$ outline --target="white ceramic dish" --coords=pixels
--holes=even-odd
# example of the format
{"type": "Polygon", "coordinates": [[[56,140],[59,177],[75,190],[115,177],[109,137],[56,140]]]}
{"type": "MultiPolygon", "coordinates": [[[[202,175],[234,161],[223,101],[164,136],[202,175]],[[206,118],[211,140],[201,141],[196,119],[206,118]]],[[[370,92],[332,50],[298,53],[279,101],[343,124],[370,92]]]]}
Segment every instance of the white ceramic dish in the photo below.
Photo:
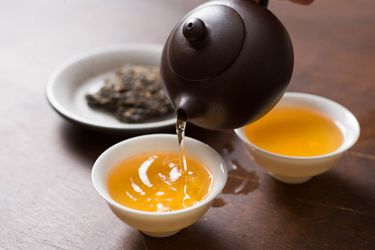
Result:
{"type": "Polygon", "coordinates": [[[183,209],[170,212],[149,212],[137,210],[123,206],[112,199],[108,192],[106,182],[109,171],[121,161],[131,156],[147,152],[162,151],[179,152],[176,135],[164,134],[156,134],[135,137],[119,143],[106,150],[96,161],[92,170],[92,181],[94,186],[97,191],[106,201],[116,216],[124,222],[150,236],[157,237],[166,237],[172,235],[196,222],[210,207],[213,200],[222,190],[227,180],[227,169],[223,160],[219,154],[209,146],[197,140],[187,137],[185,141],[186,145],[186,154],[200,161],[210,171],[213,177],[213,181],[210,192],[204,200],[190,207],[183,209]]]}
{"type": "Polygon", "coordinates": [[[76,57],[64,63],[56,69],[49,79],[46,89],[47,98],[51,106],[62,116],[68,120],[83,126],[106,132],[128,132],[143,133],[172,127],[175,123],[175,117],[171,117],[158,121],[146,123],[132,124],[122,123],[110,114],[93,109],[88,106],[85,99],[85,94],[97,91],[103,83],[103,80],[109,72],[126,64],[159,65],[162,48],[160,45],[146,44],[130,44],[126,45],[110,47],[96,50],[76,57]]]}
{"type": "Polygon", "coordinates": [[[235,132],[248,147],[256,162],[268,172],[274,178],[282,182],[290,184],[296,184],[303,183],[309,180],[313,177],[329,170],[343,154],[347,150],[355,144],[359,137],[360,133],[360,127],[358,121],[351,112],[341,105],[328,99],[319,96],[302,93],[287,92],[276,106],[279,107],[304,107],[319,112],[332,119],[340,129],[343,135],[343,142],[338,149],[331,153],[317,156],[307,157],[294,157],[277,154],[270,152],[258,147],[248,140],[244,133],[243,128],[236,129],[235,132]]]}

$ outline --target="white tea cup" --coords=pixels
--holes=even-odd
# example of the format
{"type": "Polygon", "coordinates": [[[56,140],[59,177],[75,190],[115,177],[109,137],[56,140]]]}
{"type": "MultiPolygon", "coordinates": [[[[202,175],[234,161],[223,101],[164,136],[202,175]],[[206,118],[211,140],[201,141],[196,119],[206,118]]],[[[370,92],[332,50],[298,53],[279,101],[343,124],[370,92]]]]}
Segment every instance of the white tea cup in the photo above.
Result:
{"type": "Polygon", "coordinates": [[[334,151],[330,153],[316,156],[305,156],[307,157],[282,155],[268,151],[259,147],[249,140],[244,132],[244,127],[235,130],[235,132],[247,146],[253,156],[255,161],[273,177],[279,181],[290,184],[298,184],[306,182],[314,176],[321,174],[329,170],[339,160],[343,153],[353,146],[358,139],[360,134],[360,127],[358,121],[352,113],[340,104],[326,98],[311,94],[292,92],[287,92],[275,107],[292,107],[305,108],[322,114],[331,119],[339,128],[343,136],[342,144],[334,151]]]}
{"type": "Polygon", "coordinates": [[[110,196],[107,186],[107,181],[108,173],[122,161],[130,157],[144,153],[151,152],[179,152],[179,148],[176,135],[166,134],[152,134],[131,138],[114,145],[101,154],[94,164],[92,171],[92,181],[94,186],[97,191],[105,200],[113,212],[120,220],[150,236],[157,237],[165,237],[170,236],[189,226],[194,223],[205,214],[210,207],[214,199],[222,190],[227,180],[227,169],[221,156],[213,149],[209,146],[193,138],[185,137],[186,155],[195,159],[208,169],[212,176],[212,183],[210,191],[203,200],[189,207],[182,209],[169,212],[155,212],[143,211],[130,208],[118,203],[110,196]]]}

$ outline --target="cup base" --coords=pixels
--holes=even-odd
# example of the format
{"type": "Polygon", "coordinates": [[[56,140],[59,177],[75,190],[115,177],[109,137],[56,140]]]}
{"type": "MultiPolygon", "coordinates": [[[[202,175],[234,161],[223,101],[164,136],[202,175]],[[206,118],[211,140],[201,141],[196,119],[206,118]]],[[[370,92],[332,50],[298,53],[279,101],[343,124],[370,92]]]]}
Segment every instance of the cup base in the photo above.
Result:
{"type": "Polygon", "coordinates": [[[300,184],[304,183],[308,181],[312,178],[312,176],[304,177],[288,177],[279,175],[269,172],[267,173],[272,176],[272,177],[278,181],[288,184],[300,184]]]}
{"type": "Polygon", "coordinates": [[[140,231],[144,234],[148,236],[153,237],[159,238],[168,237],[178,233],[181,230],[174,230],[176,231],[164,232],[152,232],[140,231]]]}

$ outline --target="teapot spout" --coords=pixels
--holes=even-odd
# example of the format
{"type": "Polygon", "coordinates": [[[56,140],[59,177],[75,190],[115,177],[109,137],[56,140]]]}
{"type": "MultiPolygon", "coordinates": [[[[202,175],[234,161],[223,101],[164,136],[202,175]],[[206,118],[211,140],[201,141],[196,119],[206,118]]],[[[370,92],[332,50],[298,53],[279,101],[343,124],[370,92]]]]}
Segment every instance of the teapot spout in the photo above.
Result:
{"type": "Polygon", "coordinates": [[[177,122],[188,121],[198,126],[210,129],[220,129],[222,125],[226,122],[223,118],[226,117],[225,112],[222,107],[220,103],[210,101],[205,99],[200,96],[189,96],[185,95],[178,99],[176,107],[177,122]]]}
{"type": "Polygon", "coordinates": [[[177,118],[186,121],[188,120],[191,121],[200,116],[200,115],[203,111],[202,107],[200,106],[198,101],[191,97],[185,95],[178,98],[176,105],[176,110],[177,118]]]}

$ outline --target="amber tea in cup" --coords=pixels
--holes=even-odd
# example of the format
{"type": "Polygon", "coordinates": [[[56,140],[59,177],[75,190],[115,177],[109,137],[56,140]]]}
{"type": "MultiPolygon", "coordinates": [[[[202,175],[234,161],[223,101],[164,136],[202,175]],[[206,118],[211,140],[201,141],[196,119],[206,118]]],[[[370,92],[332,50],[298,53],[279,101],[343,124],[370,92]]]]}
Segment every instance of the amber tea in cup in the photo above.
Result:
{"type": "Polygon", "coordinates": [[[107,184],[109,193],[115,201],[127,207],[143,211],[164,212],[168,212],[181,209],[192,206],[206,197],[210,190],[212,182],[212,175],[201,163],[191,157],[186,156],[186,169],[181,166],[181,157],[179,153],[175,152],[153,152],[136,155],[128,158],[112,169],[109,174],[107,184]]]}
{"type": "Polygon", "coordinates": [[[333,152],[340,147],[343,142],[343,135],[339,128],[334,121],[319,112],[311,110],[307,108],[293,107],[275,107],[272,111],[256,122],[245,127],[244,132],[247,138],[255,145],[270,152],[282,155],[302,157],[315,156],[327,154],[333,152]]]}

